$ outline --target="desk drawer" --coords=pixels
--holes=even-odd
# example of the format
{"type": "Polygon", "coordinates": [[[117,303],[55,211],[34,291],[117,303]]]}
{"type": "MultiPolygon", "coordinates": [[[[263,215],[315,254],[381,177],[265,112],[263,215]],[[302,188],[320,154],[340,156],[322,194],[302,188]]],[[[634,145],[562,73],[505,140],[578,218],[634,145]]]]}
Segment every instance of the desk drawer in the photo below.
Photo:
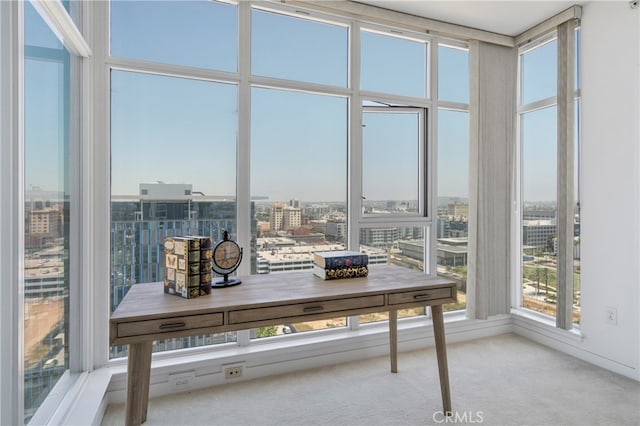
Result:
{"type": "Polygon", "coordinates": [[[384,306],[384,295],[375,295],[373,296],[341,299],[286,305],[250,309],[233,311],[229,312],[229,324],[235,324],[280,319],[295,318],[326,313],[368,308],[380,306],[384,306]]]}
{"type": "Polygon", "coordinates": [[[448,287],[444,288],[437,288],[433,289],[403,292],[389,294],[389,305],[393,305],[420,302],[429,302],[429,301],[456,297],[452,293],[455,289],[452,287],[448,287]]]}
{"type": "Polygon", "coordinates": [[[223,325],[223,313],[214,313],[212,314],[207,314],[152,320],[139,321],[119,324],[117,333],[119,338],[132,336],[136,336],[184,330],[211,327],[223,325]]]}

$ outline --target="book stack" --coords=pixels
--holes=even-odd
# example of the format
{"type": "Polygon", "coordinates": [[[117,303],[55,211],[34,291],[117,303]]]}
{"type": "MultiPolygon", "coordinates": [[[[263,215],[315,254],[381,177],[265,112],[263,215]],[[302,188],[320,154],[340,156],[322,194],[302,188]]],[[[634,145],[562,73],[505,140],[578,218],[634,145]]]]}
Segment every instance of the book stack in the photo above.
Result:
{"type": "Polygon", "coordinates": [[[365,277],[368,275],[368,255],[355,251],[325,251],[323,252],[315,252],[314,257],[313,274],[325,280],[365,277]]]}
{"type": "Polygon", "coordinates": [[[203,295],[210,295],[212,276],[211,270],[212,258],[212,244],[210,238],[198,236],[188,237],[177,237],[166,237],[164,242],[165,254],[165,267],[164,292],[190,299],[203,295]]]}

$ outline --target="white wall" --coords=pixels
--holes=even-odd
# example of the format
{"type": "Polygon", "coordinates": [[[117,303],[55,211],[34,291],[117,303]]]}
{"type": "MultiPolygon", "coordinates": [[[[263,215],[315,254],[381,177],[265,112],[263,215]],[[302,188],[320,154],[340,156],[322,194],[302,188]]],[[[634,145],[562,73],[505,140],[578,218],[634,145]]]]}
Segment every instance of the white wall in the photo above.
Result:
{"type": "Polygon", "coordinates": [[[640,292],[639,207],[640,189],[639,180],[640,156],[639,59],[639,9],[631,9],[628,1],[595,2],[584,5],[582,23],[582,123],[581,200],[582,310],[581,329],[584,335],[583,349],[594,356],[597,363],[640,380],[640,292]],[[606,307],[617,308],[617,325],[608,324],[606,320],[606,307]]]}

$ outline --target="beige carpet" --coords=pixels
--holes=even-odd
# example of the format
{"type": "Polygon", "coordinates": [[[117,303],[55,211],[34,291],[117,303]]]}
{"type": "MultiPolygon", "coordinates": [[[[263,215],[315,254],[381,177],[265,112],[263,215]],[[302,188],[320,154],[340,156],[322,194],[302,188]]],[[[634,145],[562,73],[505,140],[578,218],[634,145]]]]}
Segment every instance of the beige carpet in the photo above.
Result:
{"type": "MultiPolygon", "coordinates": [[[[442,411],[435,353],[434,348],[399,353],[399,374],[390,374],[387,356],[291,374],[269,377],[150,400],[146,425],[419,425],[442,424],[527,425],[640,425],[640,383],[596,367],[512,334],[447,345],[454,417],[444,421],[442,411]]],[[[122,403],[108,406],[102,426],[124,424],[124,407],[122,403]]]]}

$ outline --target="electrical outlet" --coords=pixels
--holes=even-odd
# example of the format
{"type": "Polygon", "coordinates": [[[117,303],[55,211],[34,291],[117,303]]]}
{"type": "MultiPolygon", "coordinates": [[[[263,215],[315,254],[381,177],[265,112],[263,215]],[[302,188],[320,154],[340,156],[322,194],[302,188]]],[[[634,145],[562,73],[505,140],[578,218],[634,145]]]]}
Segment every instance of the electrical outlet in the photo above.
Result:
{"type": "Polygon", "coordinates": [[[617,325],[617,309],[613,307],[606,307],[606,322],[609,324],[613,325],[617,325]]]}
{"type": "Polygon", "coordinates": [[[223,366],[224,376],[226,380],[232,379],[236,379],[241,378],[243,374],[244,364],[236,364],[232,365],[229,365],[223,366]]]}
{"type": "Polygon", "coordinates": [[[176,390],[182,391],[186,390],[190,390],[192,386],[195,379],[195,371],[191,371],[183,373],[171,374],[168,377],[168,381],[171,389],[176,390]]]}

